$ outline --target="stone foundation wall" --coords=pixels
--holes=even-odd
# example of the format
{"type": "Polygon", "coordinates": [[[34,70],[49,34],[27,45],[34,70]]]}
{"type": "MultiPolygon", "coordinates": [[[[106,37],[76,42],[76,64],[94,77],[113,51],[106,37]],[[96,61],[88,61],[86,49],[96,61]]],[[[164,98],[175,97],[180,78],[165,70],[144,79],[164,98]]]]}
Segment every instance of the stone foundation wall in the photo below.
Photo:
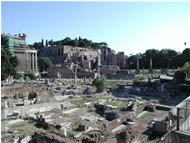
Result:
{"type": "Polygon", "coordinates": [[[174,131],[170,133],[163,139],[165,140],[161,141],[159,142],[161,143],[190,143],[190,133],[181,132],[177,131],[174,131]]]}
{"type": "Polygon", "coordinates": [[[74,78],[74,72],[67,67],[63,65],[60,66],[62,67],[58,67],[52,68],[48,71],[47,76],[50,78],[57,78],[58,76],[57,72],[58,73],[59,73],[61,78],[74,78]]]}
{"type": "Polygon", "coordinates": [[[130,80],[135,78],[135,74],[124,74],[126,75],[120,74],[106,74],[105,76],[109,79],[121,79],[130,80]]]}
{"type": "Polygon", "coordinates": [[[64,138],[52,133],[44,132],[36,132],[32,137],[32,139],[28,142],[31,143],[74,143],[70,141],[65,139],[64,138]]]}
{"type": "Polygon", "coordinates": [[[120,125],[125,121],[127,120],[128,116],[126,116],[128,115],[124,116],[120,118],[114,120],[110,122],[106,125],[108,127],[106,128],[110,130],[114,128],[115,128],[120,125]]]}

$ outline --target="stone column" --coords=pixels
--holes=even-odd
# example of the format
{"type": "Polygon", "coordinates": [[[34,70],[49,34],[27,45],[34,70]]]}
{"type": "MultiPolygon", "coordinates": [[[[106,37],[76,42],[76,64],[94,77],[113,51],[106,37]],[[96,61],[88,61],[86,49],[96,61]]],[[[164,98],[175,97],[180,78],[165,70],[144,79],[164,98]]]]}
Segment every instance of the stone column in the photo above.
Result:
{"type": "Polygon", "coordinates": [[[101,52],[99,48],[98,51],[98,76],[100,76],[100,72],[101,60],[101,52]]]}
{"type": "Polygon", "coordinates": [[[24,65],[26,69],[27,72],[29,67],[28,62],[29,64],[28,58],[29,60],[28,54],[28,50],[26,53],[26,62],[24,62],[24,65]]]}
{"type": "Polygon", "coordinates": [[[37,57],[37,51],[35,54],[35,69],[37,72],[38,68],[37,57]]]}
{"type": "Polygon", "coordinates": [[[77,71],[78,65],[74,65],[74,84],[76,84],[77,75],[77,71]]]}
{"type": "Polygon", "coordinates": [[[33,69],[35,72],[36,68],[36,64],[35,57],[35,53],[33,53],[33,64],[34,62],[33,66],[34,64],[33,69]]]}
{"type": "Polygon", "coordinates": [[[6,114],[5,111],[6,113],[5,109],[6,111],[4,104],[1,108],[1,133],[8,131],[6,130],[6,126],[7,122],[6,118],[6,114]]]}
{"type": "Polygon", "coordinates": [[[35,70],[35,56],[33,52],[32,54],[32,59],[33,63],[32,67],[33,65],[32,70],[35,70]]]}
{"type": "Polygon", "coordinates": [[[33,70],[33,62],[32,57],[32,53],[30,53],[30,70],[33,70]]]}
{"type": "Polygon", "coordinates": [[[152,58],[150,58],[150,62],[149,73],[153,74],[151,73],[153,73],[152,64],[152,58]]]}
{"type": "Polygon", "coordinates": [[[139,57],[137,57],[137,64],[135,74],[140,74],[139,61],[139,57]]]}

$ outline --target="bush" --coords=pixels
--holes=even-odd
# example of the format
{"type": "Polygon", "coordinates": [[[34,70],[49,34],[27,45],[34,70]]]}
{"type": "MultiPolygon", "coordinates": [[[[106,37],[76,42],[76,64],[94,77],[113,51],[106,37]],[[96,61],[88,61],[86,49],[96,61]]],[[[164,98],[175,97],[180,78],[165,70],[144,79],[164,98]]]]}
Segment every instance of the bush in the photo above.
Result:
{"type": "Polygon", "coordinates": [[[16,73],[14,76],[14,79],[19,79],[23,76],[19,73],[16,73]]]}
{"type": "Polygon", "coordinates": [[[140,82],[144,80],[144,77],[142,76],[139,76],[135,77],[136,78],[132,81],[135,83],[136,83],[140,82]]]}
{"type": "Polygon", "coordinates": [[[28,76],[30,79],[31,80],[36,80],[36,77],[33,72],[27,72],[29,73],[25,73],[24,78],[26,80],[28,76]]]}
{"type": "Polygon", "coordinates": [[[98,92],[100,92],[98,93],[105,91],[107,82],[105,77],[103,76],[101,76],[96,78],[92,81],[92,83],[95,87],[96,85],[97,91],[98,92]]]}
{"type": "Polygon", "coordinates": [[[30,92],[28,96],[28,99],[31,100],[34,98],[38,97],[37,96],[36,92],[30,92]]]}
{"type": "Polygon", "coordinates": [[[186,62],[183,67],[180,68],[179,71],[184,72],[188,75],[186,76],[190,76],[190,62],[186,62]]]}

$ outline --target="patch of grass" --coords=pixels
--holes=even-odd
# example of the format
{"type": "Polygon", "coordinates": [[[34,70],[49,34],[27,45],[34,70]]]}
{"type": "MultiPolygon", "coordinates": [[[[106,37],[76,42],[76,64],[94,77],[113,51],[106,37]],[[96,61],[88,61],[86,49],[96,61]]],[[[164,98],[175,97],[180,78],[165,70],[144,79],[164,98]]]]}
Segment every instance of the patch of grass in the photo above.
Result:
{"type": "Polygon", "coordinates": [[[114,136],[113,133],[112,133],[108,131],[108,132],[105,133],[104,138],[98,141],[98,143],[105,143],[106,141],[114,136]]]}
{"type": "Polygon", "coordinates": [[[33,123],[19,122],[21,123],[16,123],[9,126],[9,127],[12,131],[25,132],[31,132],[35,130],[37,130],[37,129],[34,125],[33,123]]]}
{"type": "Polygon", "coordinates": [[[106,101],[105,104],[107,105],[118,106],[118,102],[116,101],[106,101]]]}
{"type": "Polygon", "coordinates": [[[107,85],[110,86],[120,85],[124,85],[132,83],[132,80],[107,80],[107,85]]]}
{"type": "Polygon", "coordinates": [[[67,137],[65,137],[71,140],[75,139],[74,138],[74,133],[70,131],[68,132],[67,133],[67,137]]]}
{"type": "Polygon", "coordinates": [[[97,123],[95,124],[100,125],[104,123],[104,121],[99,120],[95,122],[97,123]]]}
{"type": "Polygon", "coordinates": [[[57,114],[63,113],[62,112],[60,109],[56,108],[52,109],[50,112],[57,114]]]}
{"type": "Polygon", "coordinates": [[[81,99],[79,100],[72,100],[71,103],[76,107],[83,107],[88,106],[83,103],[90,102],[93,100],[91,99],[81,99]]]}
{"type": "Polygon", "coordinates": [[[148,143],[149,141],[149,139],[147,138],[141,143],[148,143]]]}
{"type": "Polygon", "coordinates": [[[128,103],[129,102],[123,101],[106,101],[105,104],[108,105],[117,106],[118,109],[123,109],[121,108],[127,107],[128,103]]]}
{"type": "Polygon", "coordinates": [[[55,108],[50,111],[50,112],[55,114],[59,116],[66,117],[68,117],[68,114],[64,114],[61,109],[55,108]]]}

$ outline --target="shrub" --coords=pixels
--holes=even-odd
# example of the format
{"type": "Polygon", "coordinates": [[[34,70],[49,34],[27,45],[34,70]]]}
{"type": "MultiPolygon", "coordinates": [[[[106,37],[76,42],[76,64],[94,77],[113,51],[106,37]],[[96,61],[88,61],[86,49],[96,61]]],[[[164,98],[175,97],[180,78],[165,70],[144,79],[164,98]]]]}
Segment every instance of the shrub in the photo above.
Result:
{"type": "Polygon", "coordinates": [[[95,87],[96,85],[97,91],[97,92],[101,92],[105,91],[107,82],[105,77],[103,76],[102,76],[95,78],[92,82],[92,83],[95,87]]]}
{"type": "Polygon", "coordinates": [[[180,68],[179,71],[184,72],[189,76],[190,76],[190,62],[186,62],[183,67],[180,68]]]}
{"type": "Polygon", "coordinates": [[[26,80],[28,76],[30,79],[31,80],[36,80],[36,77],[33,72],[27,72],[29,73],[25,73],[24,78],[26,80]]]}
{"type": "Polygon", "coordinates": [[[28,96],[28,99],[31,100],[34,98],[38,97],[37,96],[36,92],[30,92],[28,96]]]}

